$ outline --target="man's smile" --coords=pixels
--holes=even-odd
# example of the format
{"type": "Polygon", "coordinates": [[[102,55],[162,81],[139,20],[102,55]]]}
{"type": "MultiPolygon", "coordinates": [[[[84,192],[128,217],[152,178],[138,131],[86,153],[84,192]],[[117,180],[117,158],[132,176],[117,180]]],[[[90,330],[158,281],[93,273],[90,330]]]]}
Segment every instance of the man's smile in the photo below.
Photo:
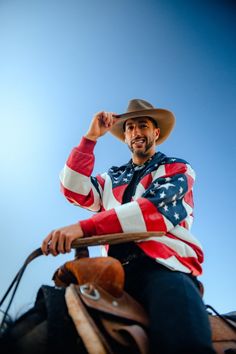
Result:
{"type": "Polygon", "coordinates": [[[131,141],[131,145],[137,147],[142,147],[144,143],[145,144],[146,143],[146,139],[144,138],[136,138],[131,141]]]}

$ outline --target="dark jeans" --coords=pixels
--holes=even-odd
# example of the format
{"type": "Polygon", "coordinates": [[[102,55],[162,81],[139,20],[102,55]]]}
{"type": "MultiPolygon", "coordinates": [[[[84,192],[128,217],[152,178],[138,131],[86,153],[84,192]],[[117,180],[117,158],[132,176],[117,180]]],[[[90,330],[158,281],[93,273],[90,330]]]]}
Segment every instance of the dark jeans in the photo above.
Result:
{"type": "Polygon", "coordinates": [[[196,279],[191,276],[181,272],[172,271],[149,258],[146,257],[135,260],[124,266],[126,279],[125,286],[125,290],[140,302],[146,310],[150,319],[150,330],[149,334],[151,350],[151,354],[196,354],[215,353],[211,343],[211,333],[206,310],[198,289],[196,279]]]}

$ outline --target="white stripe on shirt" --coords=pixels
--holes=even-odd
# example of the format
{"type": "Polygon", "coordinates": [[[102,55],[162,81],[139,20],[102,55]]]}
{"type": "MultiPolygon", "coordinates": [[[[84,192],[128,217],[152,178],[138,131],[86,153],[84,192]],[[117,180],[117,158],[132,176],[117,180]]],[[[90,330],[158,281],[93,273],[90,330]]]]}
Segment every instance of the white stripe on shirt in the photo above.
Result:
{"type": "Polygon", "coordinates": [[[141,211],[138,203],[134,201],[129,203],[121,205],[115,208],[116,213],[121,225],[123,232],[138,232],[147,231],[146,225],[141,211]]]}

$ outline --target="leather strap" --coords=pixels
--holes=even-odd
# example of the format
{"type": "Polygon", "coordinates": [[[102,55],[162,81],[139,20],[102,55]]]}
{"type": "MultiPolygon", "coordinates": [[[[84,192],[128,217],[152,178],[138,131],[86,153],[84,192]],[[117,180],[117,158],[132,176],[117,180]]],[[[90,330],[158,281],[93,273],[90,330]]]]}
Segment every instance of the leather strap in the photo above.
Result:
{"type": "Polygon", "coordinates": [[[134,343],[135,343],[138,349],[140,354],[148,354],[149,352],[149,343],[148,338],[146,333],[141,326],[135,325],[137,324],[129,325],[128,325],[124,323],[119,323],[116,321],[114,321],[103,318],[102,320],[101,318],[102,323],[109,335],[119,343],[127,347],[129,346],[133,347],[134,343]]]}
{"type": "Polygon", "coordinates": [[[80,299],[79,295],[75,288],[75,285],[71,284],[70,286],[66,288],[65,296],[65,300],[67,305],[68,311],[72,319],[77,331],[83,342],[89,354],[114,354],[106,340],[91,317],[80,299]]]}
{"type": "Polygon", "coordinates": [[[107,293],[103,288],[97,285],[91,284],[86,285],[82,286],[75,285],[76,291],[80,293],[80,297],[86,306],[103,312],[112,315],[117,316],[124,319],[131,320],[146,327],[148,327],[149,322],[148,317],[142,306],[134,299],[130,295],[123,291],[122,295],[118,298],[114,298],[111,294],[107,293]]]}
{"type": "MultiPolygon", "coordinates": [[[[90,315],[86,305],[83,301],[81,293],[78,285],[72,284],[66,288],[65,298],[69,314],[71,317],[79,335],[81,338],[89,354],[114,354],[114,353],[107,340],[93,319],[90,315]]],[[[121,346],[127,348],[132,353],[148,354],[148,338],[143,328],[134,322],[129,323],[120,317],[113,313],[111,313],[109,317],[104,317],[102,312],[96,306],[96,309],[102,325],[104,327],[105,333],[121,346]]]]}

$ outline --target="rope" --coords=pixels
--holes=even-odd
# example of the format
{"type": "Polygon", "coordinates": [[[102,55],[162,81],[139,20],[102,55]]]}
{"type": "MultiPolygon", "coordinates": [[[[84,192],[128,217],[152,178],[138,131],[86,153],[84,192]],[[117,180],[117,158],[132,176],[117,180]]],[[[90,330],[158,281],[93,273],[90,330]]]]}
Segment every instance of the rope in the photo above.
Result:
{"type": "Polygon", "coordinates": [[[20,282],[20,281],[27,266],[31,261],[40,256],[43,254],[41,248],[37,248],[39,249],[34,250],[26,259],[23,265],[17,273],[12,282],[8,288],[0,302],[0,308],[12,289],[14,289],[6,309],[4,312],[4,314],[0,327],[0,334],[2,333],[4,329],[4,325],[8,316],[8,313],[13,300],[20,282]]]}

